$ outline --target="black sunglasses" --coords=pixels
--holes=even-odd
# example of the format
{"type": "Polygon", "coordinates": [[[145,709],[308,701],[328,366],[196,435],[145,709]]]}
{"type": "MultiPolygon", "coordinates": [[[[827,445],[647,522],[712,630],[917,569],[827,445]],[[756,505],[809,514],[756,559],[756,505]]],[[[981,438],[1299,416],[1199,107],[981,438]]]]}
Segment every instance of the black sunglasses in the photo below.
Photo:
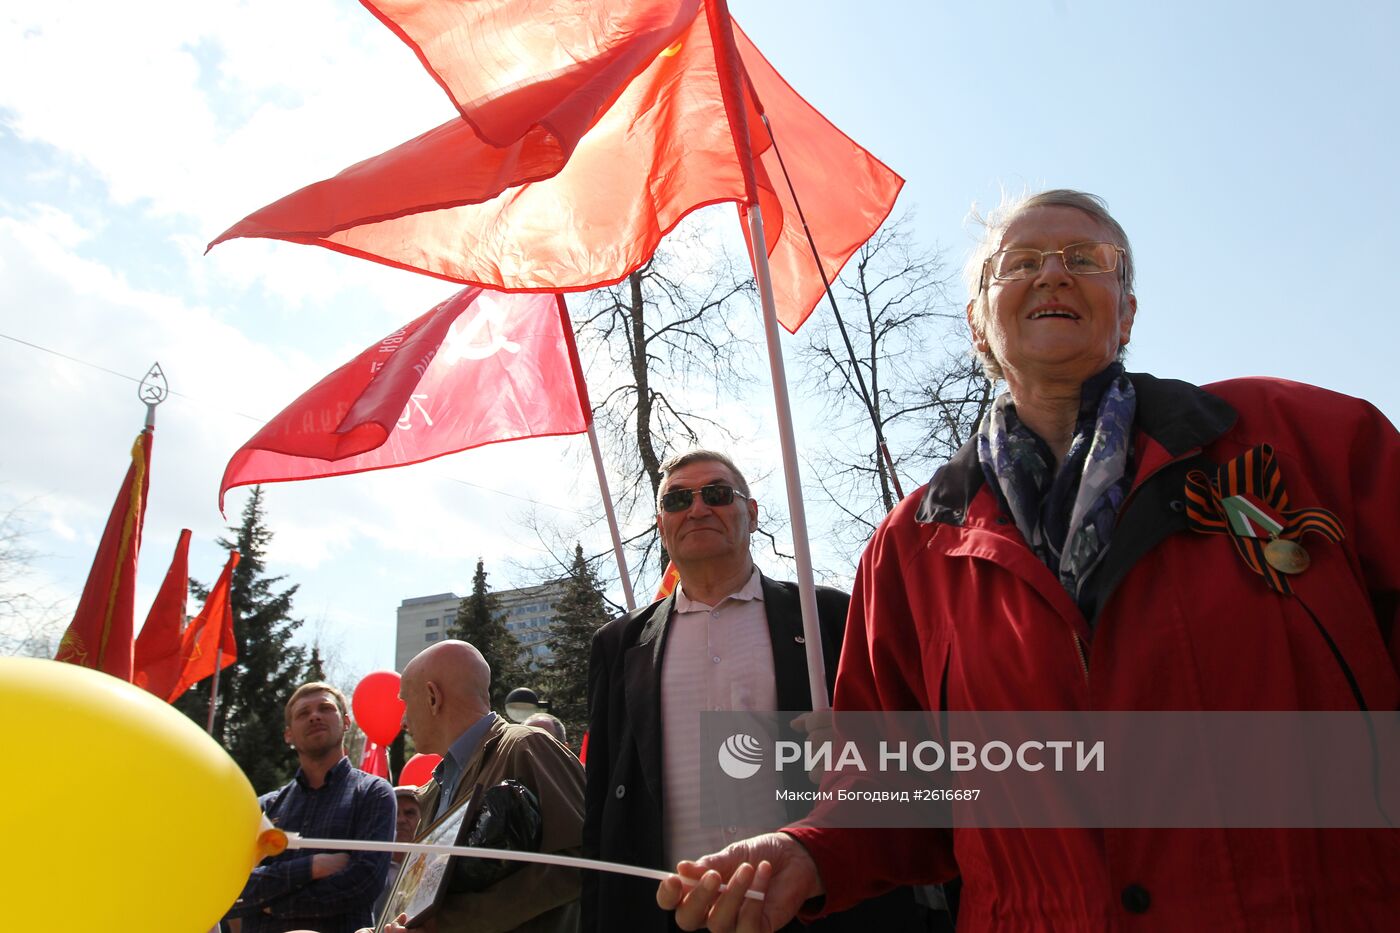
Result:
{"type": "Polygon", "coordinates": [[[702,502],[711,507],[727,506],[733,503],[735,496],[745,499],[749,497],[728,484],[714,483],[696,489],[684,488],[671,489],[661,497],[660,504],[663,511],[670,513],[684,512],[693,505],[695,493],[699,492],[702,502]]]}

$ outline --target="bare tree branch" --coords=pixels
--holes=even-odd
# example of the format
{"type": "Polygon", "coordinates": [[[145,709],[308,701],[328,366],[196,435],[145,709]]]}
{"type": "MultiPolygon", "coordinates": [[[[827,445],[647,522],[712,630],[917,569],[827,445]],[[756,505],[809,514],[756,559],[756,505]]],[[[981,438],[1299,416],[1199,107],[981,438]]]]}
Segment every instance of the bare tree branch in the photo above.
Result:
{"type": "Polygon", "coordinates": [[[913,240],[911,217],[907,214],[887,223],[860,249],[834,288],[851,345],[849,351],[830,316],[814,316],[801,358],[807,365],[802,382],[823,404],[828,439],[819,456],[810,457],[819,489],[844,519],[835,532],[850,544],[862,543],[897,502],[894,477],[877,444],[876,424],[890,448],[890,457],[901,476],[920,484],[965,441],[990,397],[991,387],[966,350],[963,316],[948,294],[952,276],[941,252],[923,248],[913,240]],[[862,379],[868,390],[868,401],[858,389],[862,379]]]}
{"type": "Polygon", "coordinates": [[[67,621],[60,610],[61,599],[48,597],[31,579],[33,561],[40,555],[30,545],[32,530],[22,505],[15,505],[0,516],[0,654],[36,657],[53,657],[67,621]]]}

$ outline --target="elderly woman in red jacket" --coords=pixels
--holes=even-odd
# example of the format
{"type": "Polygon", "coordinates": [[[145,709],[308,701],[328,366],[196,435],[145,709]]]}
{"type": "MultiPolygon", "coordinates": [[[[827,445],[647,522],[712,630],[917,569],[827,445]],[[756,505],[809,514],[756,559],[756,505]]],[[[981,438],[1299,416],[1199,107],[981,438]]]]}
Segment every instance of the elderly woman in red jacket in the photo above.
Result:
{"type": "MultiPolygon", "coordinates": [[[[888,517],[861,557],[835,693],[836,710],[1394,710],[1400,707],[1400,439],[1384,416],[1363,401],[1280,379],[1238,379],[1204,387],[1125,372],[1119,360],[1137,311],[1129,239],[1099,198],[1061,189],[1032,196],[994,218],[971,268],[967,314],[973,345],[989,373],[1007,386],[967,446],[888,517]],[[1308,520],[1256,524],[1254,539],[1228,533],[1220,502],[1237,495],[1276,510],[1305,509],[1308,520]],[[1269,500],[1286,487],[1288,504],[1269,500]]],[[[680,870],[701,883],[687,891],[673,878],[657,895],[684,928],[766,930],[792,917],[839,909],[894,886],[963,878],[958,930],[1286,930],[1390,928],[1400,913],[1400,834],[1392,830],[1207,829],[836,829],[823,826],[817,818],[734,846],[680,870]],[[767,892],[763,903],[741,898],[750,886],[767,892]]]]}

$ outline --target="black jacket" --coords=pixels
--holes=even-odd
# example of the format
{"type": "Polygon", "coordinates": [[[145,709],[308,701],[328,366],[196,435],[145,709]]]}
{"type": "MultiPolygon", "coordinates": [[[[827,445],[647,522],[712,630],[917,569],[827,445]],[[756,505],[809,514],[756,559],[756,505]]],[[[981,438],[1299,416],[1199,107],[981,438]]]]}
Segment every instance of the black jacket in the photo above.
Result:
{"type": "MultiPolygon", "coordinates": [[[[654,868],[674,868],[663,863],[662,806],[661,673],[669,623],[675,599],[674,594],[604,625],[594,637],[589,676],[589,725],[583,853],[589,857],[654,868]]],[[[584,872],[582,933],[668,933],[679,928],[655,903],[656,882],[609,873],[584,872]]],[[[761,579],[773,656],[778,708],[787,712],[812,709],[797,584],[761,579]]],[[[816,923],[811,929],[860,933],[922,929],[923,912],[907,887],[816,923]]],[[[849,600],[849,594],[819,586],[816,593],[828,690],[834,684],[849,600]]]]}

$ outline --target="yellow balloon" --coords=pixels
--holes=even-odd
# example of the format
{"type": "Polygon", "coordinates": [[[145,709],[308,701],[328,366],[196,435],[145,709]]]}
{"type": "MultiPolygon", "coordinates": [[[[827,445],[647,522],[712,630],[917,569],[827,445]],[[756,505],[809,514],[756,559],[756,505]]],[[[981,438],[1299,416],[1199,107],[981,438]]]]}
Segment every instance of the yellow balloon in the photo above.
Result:
{"type": "Polygon", "coordinates": [[[259,856],[261,814],[251,785],[226,752],[185,716],[147,692],[111,676],[62,662],[0,657],[0,847],[0,899],[8,925],[68,933],[126,929],[160,933],[203,933],[211,928],[236,899],[259,856]]]}

